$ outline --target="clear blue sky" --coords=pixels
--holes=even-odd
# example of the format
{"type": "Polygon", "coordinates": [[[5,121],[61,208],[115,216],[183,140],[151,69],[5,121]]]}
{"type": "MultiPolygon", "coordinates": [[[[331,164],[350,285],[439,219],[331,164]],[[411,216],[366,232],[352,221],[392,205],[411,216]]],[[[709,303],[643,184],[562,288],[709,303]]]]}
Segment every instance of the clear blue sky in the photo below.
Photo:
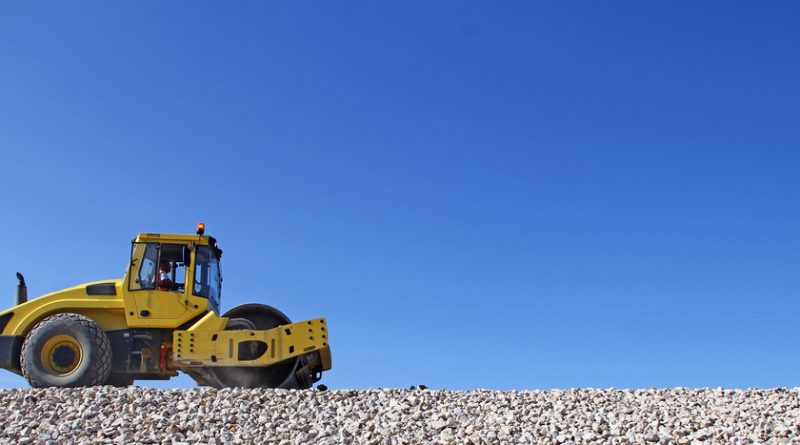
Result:
{"type": "MultiPolygon", "coordinates": [[[[91,280],[123,276],[131,239],[138,231],[191,232],[200,219],[225,249],[223,309],[251,301],[277,306],[295,320],[325,315],[330,323],[334,368],[323,380],[331,388],[401,387],[417,384],[449,389],[690,386],[761,387],[800,385],[800,231],[800,19],[797,2],[511,1],[503,2],[442,1],[356,2],[5,2],[0,6],[0,288],[6,305],[12,303],[16,270],[26,274],[33,296],[91,280]]],[[[4,372],[0,385],[23,385],[23,380],[4,372]]],[[[192,385],[187,377],[167,385],[192,385]]]]}

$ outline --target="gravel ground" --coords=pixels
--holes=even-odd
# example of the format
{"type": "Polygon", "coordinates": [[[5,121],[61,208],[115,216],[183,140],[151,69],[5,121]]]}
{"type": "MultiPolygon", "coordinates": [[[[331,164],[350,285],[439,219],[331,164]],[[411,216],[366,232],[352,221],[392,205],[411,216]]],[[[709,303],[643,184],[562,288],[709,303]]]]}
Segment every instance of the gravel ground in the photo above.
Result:
{"type": "Polygon", "coordinates": [[[373,390],[273,390],[209,389],[167,390],[132,388],[95,387],[76,389],[20,389],[0,390],[0,443],[42,444],[61,443],[188,443],[214,444],[245,443],[281,444],[570,444],[800,444],[800,389],[740,390],[689,389],[639,390],[464,391],[379,389],[373,390]]]}

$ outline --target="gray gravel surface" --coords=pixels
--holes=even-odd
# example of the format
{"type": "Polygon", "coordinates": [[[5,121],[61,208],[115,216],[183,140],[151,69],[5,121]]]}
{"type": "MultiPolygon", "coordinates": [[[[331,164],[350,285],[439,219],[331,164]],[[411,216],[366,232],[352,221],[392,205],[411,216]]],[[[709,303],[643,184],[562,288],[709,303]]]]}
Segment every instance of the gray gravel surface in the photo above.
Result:
{"type": "Polygon", "coordinates": [[[65,443],[158,443],[213,444],[246,443],[283,444],[709,444],[769,444],[800,443],[800,389],[740,390],[707,389],[599,390],[502,391],[384,390],[273,390],[211,389],[165,390],[138,388],[97,387],[74,389],[0,389],[0,443],[42,444],[65,443]]]}

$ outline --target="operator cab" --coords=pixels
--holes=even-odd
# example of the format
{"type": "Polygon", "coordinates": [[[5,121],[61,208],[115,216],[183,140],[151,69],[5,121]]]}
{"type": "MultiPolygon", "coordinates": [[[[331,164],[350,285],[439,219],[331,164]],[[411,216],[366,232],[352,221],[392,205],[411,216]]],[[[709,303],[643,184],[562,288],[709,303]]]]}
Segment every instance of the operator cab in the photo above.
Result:
{"type": "Polygon", "coordinates": [[[217,245],[216,239],[210,236],[204,236],[204,227],[198,225],[197,236],[142,233],[132,242],[132,250],[127,282],[128,288],[136,300],[140,318],[168,318],[179,317],[187,310],[200,308],[189,301],[199,297],[206,300],[208,308],[219,315],[222,277],[219,263],[222,252],[217,245]],[[154,302],[154,297],[161,302],[154,302]]]}

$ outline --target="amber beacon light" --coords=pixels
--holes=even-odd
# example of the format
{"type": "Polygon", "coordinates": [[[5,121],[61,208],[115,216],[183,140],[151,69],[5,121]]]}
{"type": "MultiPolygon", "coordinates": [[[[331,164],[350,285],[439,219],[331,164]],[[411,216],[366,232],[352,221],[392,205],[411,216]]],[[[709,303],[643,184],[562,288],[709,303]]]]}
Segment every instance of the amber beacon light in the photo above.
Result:
{"type": "Polygon", "coordinates": [[[196,228],[196,233],[199,235],[203,235],[205,230],[205,224],[202,222],[198,222],[196,228]]]}

